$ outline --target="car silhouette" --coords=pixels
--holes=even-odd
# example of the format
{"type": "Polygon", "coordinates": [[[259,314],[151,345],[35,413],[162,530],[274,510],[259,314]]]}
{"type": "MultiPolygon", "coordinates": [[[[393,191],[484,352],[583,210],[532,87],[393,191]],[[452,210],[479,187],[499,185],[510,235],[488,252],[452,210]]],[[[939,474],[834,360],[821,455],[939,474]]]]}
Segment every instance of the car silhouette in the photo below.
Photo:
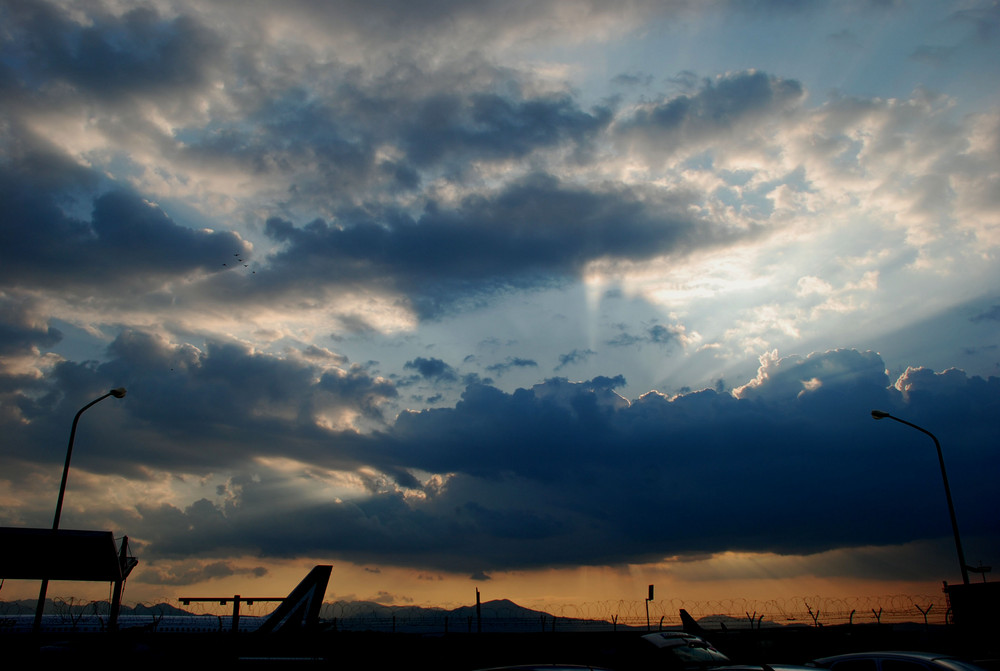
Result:
{"type": "Polygon", "coordinates": [[[815,659],[814,663],[831,671],[984,671],[982,667],[955,657],[948,655],[920,652],[888,651],[869,652],[845,654],[815,659]]]}

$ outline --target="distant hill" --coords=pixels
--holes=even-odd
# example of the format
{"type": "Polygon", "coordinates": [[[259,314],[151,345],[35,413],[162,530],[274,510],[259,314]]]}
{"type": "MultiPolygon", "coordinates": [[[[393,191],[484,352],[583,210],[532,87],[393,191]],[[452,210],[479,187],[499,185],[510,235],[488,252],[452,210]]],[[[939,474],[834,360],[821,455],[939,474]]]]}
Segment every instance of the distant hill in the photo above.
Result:
{"type": "MultiPolygon", "coordinates": [[[[110,611],[110,604],[106,601],[80,602],[54,601],[47,598],[45,612],[49,614],[67,613],[80,614],[107,615],[110,611]]],[[[125,605],[121,607],[121,615],[180,616],[193,614],[165,602],[153,605],[139,604],[133,607],[125,605]]],[[[0,601],[0,615],[27,615],[35,613],[37,600],[33,599],[23,599],[8,602],[0,601]]]]}
{"type": "MultiPolygon", "coordinates": [[[[548,613],[523,607],[507,599],[482,602],[478,618],[476,606],[464,606],[449,610],[444,608],[384,604],[362,601],[339,601],[323,603],[319,617],[331,627],[346,631],[387,631],[404,632],[479,631],[526,632],[549,631],[610,630],[613,624],[603,621],[556,617],[548,613]]],[[[107,602],[73,602],[47,600],[45,612],[50,615],[106,616],[110,610],[107,602]]],[[[167,603],[151,605],[122,606],[121,615],[156,617],[200,615],[167,603]]],[[[31,599],[0,603],[0,615],[34,615],[36,601],[31,599]]],[[[617,629],[624,630],[630,628],[619,624],[617,629]]]]}
{"type": "MultiPolygon", "coordinates": [[[[320,613],[321,619],[385,619],[452,618],[459,619],[476,616],[476,606],[465,606],[449,610],[443,608],[399,605],[388,605],[366,601],[337,601],[323,603],[320,613]]],[[[501,599],[481,603],[482,618],[501,619],[524,619],[539,620],[544,617],[550,620],[554,617],[546,612],[525,608],[507,599],[501,599]]],[[[46,612],[51,613],[65,612],[95,614],[108,614],[110,607],[107,601],[74,602],[46,599],[46,612]]],[[[165,602],[151,605],[141,603],[131,607],[123,604],[121,614],[140,615],[192,615],[196,614],[165,602]]],[[[6,602],[0,600],[0,614],[34,614],[37,602],[33,598],[6,602]]]]}
{"type": "MultiPolygon", "coordinates": [[[[319,616],[325,619],[361,617],[442,617],[446,616],[459,618],[476,615],[476,606],[464,606],[449,610],[435,607],[388,605],[364,601],[337,601],[324,603],[319,616]]],[[[506,599],[501,599],[481,603],[482,617],[502,618],[537,619],[543,616],[549,618],[554,617],[547,613],[526,608],[506,599]]]]}
{"type": "MultiPolygon", "coordinates": [[[[350,602],[339,601],[323,604],[319,616],[339,628],[354,630],[358,629],[412,631],[448,628],[455,631],[477,629],[480,624],[475,605],[451,609],[388,605],[371,602],[350,602]]],[[[479,610],[482,626],[491,631],[527,631],[610,628],[610,622],[557,617],[545,612],[526,608],[506,599],[483,602],[479,610]]]]}
{"type": "Polygon", "coordinates": [[[749,618],[740,618],[727,615],[722,615],[717,614],[702,617],[697,620],[698,624],[707,630],[724,630],[747,629],[763,627],[767,628],[779,626],[774,620],[763,619],[759,621],[755,620],[753,625],[751,625],[749,618]]]}

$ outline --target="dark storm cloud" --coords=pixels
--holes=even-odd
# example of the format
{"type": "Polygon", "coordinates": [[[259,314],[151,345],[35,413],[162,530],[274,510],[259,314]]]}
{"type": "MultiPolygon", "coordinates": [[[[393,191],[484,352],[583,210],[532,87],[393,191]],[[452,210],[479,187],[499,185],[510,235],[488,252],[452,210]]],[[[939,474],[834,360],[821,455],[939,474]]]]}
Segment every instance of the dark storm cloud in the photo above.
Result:
{"type": "Polygon", "coordinates": [[[977,8],[957,10],[952,16],[952,20],[970,23],[975,29],[977,38],[984,43],[990,43],[1000,35],[1000,7],[995,4],[977,8]]]}
{"type": "MultiPolygon", "coordinates": [[[[473,164],[524,158],[550,148],[569,149],[579,162],[585,160],[595,139],[604,136],[616,112],[604,106],[584,112],[568,94],[527,94],[530,82],[525,74],[499,70],[475,61],[464,69],[422,70],[413,64],[403,71],[372,81],[358,79],[348,68],[333,68],[316,75],[333,81],[337,96],[321,96],[298,87],[271,90],[269,98],[255,102],[241,123],[207,130],[179,151],[200,162],[229,158],[256,174],[277,173],[295,175],[295,193],[325,202],[356,203],[355,191],[362,186],[395,194],[419,188],[426,170],[445,169],[451,179],[462,181],[473,164]],[[387,143],[402,149],[399,159],[376,158],[376,147],[387,143]]],[[[617,122],[618,133],[628,137],[648,136],[656,147],[676,134],[686,141],[733,128],[743,121],[786,107],[803,96],[799,84],[752,71],[703,82],[701,90],[658,104],[647,105],[617,122]]]]}
{"type": "Polygon", "coordinates": [[[168,153],[187,163],[290,179],[296,199],[310,199],[325,210],[410,192],[443,173],[456,182],[475,177],[476,166],[516,159],[525,160],[539,151],[568,149],[578,162],[586,159],[594,141],[611,121],[613,111],[603,106],[585,112],[568,93],[534,93],[530,74],[505,70],[473,57],[460,65],[446,64],[434,67],[412,63],[398,65],[380,77],[345,65],[304,66],[303,79],[318,78],[323,87],[315,88],[257,71],[251,77],[262,80],[259,91],[237,86],[231,102],[244,112],[240,118],[186,130],[184,145],[172,145],[168,153]],[[387,145],[399,151],[392,158],[378,155],[387,145]]]}
{"type": "Polygon", "coordinates": [[[543,286],[575,277],[588,262],[604,258],[643,260],[666,254],[678,254],[748,234],[727,230],[696,218],[688,210],[690,196],[611,185],[587,189],[564,184],[552,176],[536,174],[488,195],[469,196],[453,209],[429,204],[418,220],[401,211],[347,213],[335,226],[318,219],[302,227],[277,217],[267,221],[267,235],[286,246],[270,259],[276,282],[385,283],[408,295],[422,314],[433,315],[463,294],[486,294],[510,286],[543,286]]]}
{"type": "Polygon", "coordinates": [[[1000,304],[994,305],[989,309],[981,313],[970,318],[970,321],[974,322],[987,321],[1000,321],[1000,304]]]}
{"type": "Polygon", "coordinates": [[[536,361],[519,357],[507,357],[505,361],[487,366],[485,370],[501,375],[513,368],[534,368],[539,366],[536,361]]]}
{"type": "Polygon", "coordinates": [[[587,26],[606,29],[608,24],[632,17],[637,20],[657,12],[668,14],[686,10],[687,2],[667,3],[640,0],[612,6],[598,0],[559,0],[542,2],[499,0],[487,0],[471,3],[460,0],[433,0],[429,2],[412,2],[397,0],[375,3],[354,0],[332,3],[321,0],[291,0],[278,7],[268,2],[240,2],[229,2],[231,8],[245,11],[249,6],[267,22],[269,13],[284,18],[291,17],[322,29],[333,37],[347,36],[384,50],[399,52],[412,58],[422,55],[430,45],[446,43],[467,52],[517,40],[519,44],[536,40],[549,45],[554,30],[569,33],[568,38],[573,39],[574,29],[587,26]]]}
{"type": "Polygon", "coordinates": [[[589,359],[597,353],[589,349],[583,350],[574,349],[570,352],[559,356],[559,363],[555,369],[557,371],[567,366],[578,363],[582,363],[589,359]]]}
{"type": "Polygon", "coordinates": [[[616,347],[626,347],[643,343],[648,340],[644,337],[627,333],[623,333],[605,342],[607,344],[616,347]]]}
{"type": "Polygon", "coordinates": [[[136,8],[120,16],[90,11],[86,22],[76,22],[65,8],[37,0],[4,2],[5,36],[3,50],[6,61],[16,63],[22,84],[27,88],[44,88],[36,84],[43,81],[46,88],[58,83],[67,85],[77,92],[100,99],[131,98],[137,96],[184,95],[205,83],[205,66],[215,60],[223,47],[219,38],[187,15],[172,19],[162,19],[153,8],[136,8]]]}
{"type": "Polygon", "coordinates": [[[278,455],[320,463],[356,466],[356,447],[341,452],[328,447],[358,440],[356,433],[321,428],[316,424],[325,418],[335,424],[342,413],[357,414],[377,424],[383,423],[380,405],[398,393],[390,382],[373,377],[358,366],[321,368],[305,360],[255,353],[243,344],[211,343],[202,351],[189,345],[175,347],[158,337],[139,331],[125,331],[110,345],[108,362],[59,362],[44,384],[36,384],[30,395],[15,389],[3,395],[4,404],[19,408],[19,416],[1,418],[9,431],[7,456],[35,462],[58,458],[58,446],[65,440],[62,418],[70,417],[85,403],[113,387],[126,386],[128,403],[116,402],[114,408],[100,407],[106,421],[90,424],[86,467],[99,472],[124,473],[142,478],[141,468],[151,467],[194,472],[241,465],[255,456],[278,455]],[[129,445],[143,444],[144,450],[133,450],[129,445]]]}
{"type": "Polygon", "coordinates": [[[612,78],[612,83],[625,87],[647,87],[652,84],[653,80],[652,75],[639,72],[634,73],[622,73],[612,78]]]}
{"type": "Polygon", "coordinates": [[[491,377],[482,377],[476,372],[464,374],[461,379],[464,386],[483,384],[488,385],[492,385],[495,380],[491,377]]]}
{"type": "MultiPolygon", "coordinates": [[[[234,233],[196,230],[179,225],[157,206],[128,191],[120,190],[109,191],[95,198],[89,218],[81,218],[61,207],[62,203],[73,203],[73,190],[60,187],[49,189],[47,184],[57,177],[37,175],[38,162],[69,174],[75,172],[61,161],[26,155],[14,164],[0,167],[0,199],[5,205],[0,211],[0,286],[59,288],[71,294],[96,284],[135,282],[142,289],[144,280],[159,282],[166,276],[176,277],[193,270],[216,271],[238,251],[245,251],[245,243],[234,233]]],[[[127,293],[136,287],[124,285],[115,290],[127,293]]]]}
{"type": "Polygon", "coordinates": [[[649,343],[663,345],[668,345],[680,342],[684,332],[682,327],[675,325],[665,325],[657,324],[650,327],[641,335],[624,332],[606,342],[609,346],[620,347],[627,347],[649,343]]]}
{"type": "Polygon", "coordinates": [[[650,143],[655,148],[670,150],[707,137],[729,132],[745,123],[791,107],[801,101],[805,93],[801,84],[795,80],[783,79],[755,71],[726,74],[713,80],[704,80],[701,89],[695,92],[641,105],[628,117],[618,122],[617,131],[624,138],[641,144],[650,143]]]}
{"type": "Polygon", "coordinates": [[[842,350],[764,362],[759,377],[733,395],[703,390],[668,399],[653,392],[627,405],[610,390],[624,380],[603,378],[579,384],[555,380],[510,394],[487,386],[469,387],[455,408],[404,413],[388,433],[372,437],[365,450],[373,466],[453,474],[445,485],[424,488],[425,500],[408,498],[387,483],[374,486],[369,497],[340,503],[310,503],[276,519],[272,502],[291,495],[279,478],[265,477],[243,483],[239,502],[223,507],[202,500],[184,511],[170,506],[140,510],[153,538],[150,551],[159,555],[210,554],[213,547],[234,547],[280,555],[327,553],[361,562],[381,561],[454,570],[476,565],[481,570],[653,560],[667,556],[737,550],[800,554],[842,547],[901,544],[950,534],[933,445],[922,435],[896,423],[874,423],[868,411],[878,407],[933,428],[944,444],[963,531],[971,539],[991,532],[998,499],[991,477],[1000,464],[991,448],[999,436],[990,418],[1000,411],[1000,380],[911,369],[892,387],[877,354],[842,350]]]}
{"type": "Polygon", "coordinates": [[[300,198],[310,197],[351,202],[354,193],[363,188],[372,189],[386,181],[391,191],[406,191],[419,185],[419,175],[408,166],[376,161],[375,150],[377,141],[392,141],[392,137],[381,137],[377,123],[365,115],[364,95],[356,91],[342,99],[325,100],[301,86],[278,87],[259,98],[235,101],[245,109],[245,116],[231,123],[220,123],[204,129],[193,129],[187,143],[173,149],[180,160],[195,165],[213,165],[224,171],[238,170],[254,176],[287,176],[294,181],[294,193],[300,198]]]}
{"type": "Polygon", "coordinates": [[[655,325],[648,330],[650,340],[655,343],[660,344],[668,344],[677,342],[680,338],[683,332],[676,327],[660,325],[655,325]]]}
{"type": "MultiPolygon", "coordinates": [[[[566,93],[536,93],[529,74],[500,69],[476,57],[432,69],[424,62],[399,63],[382,74],[363,73],[332,60],[322,68],[282,60],[283,65],[324,84],[314,88],[278,75],[240,46],[227,44],[193,18],[165,18],[150,10],[135,10],[120,16],[96,15],[88,25],[78,24],[65,11],[43,3],[14,3],[8,52],[17,69],[23,98],[46,96],[49,82],[66,82],[75,96],[99,99],[109,106],[99,120],[110,136],[153,142],[169,160],[206,170],[278,177],[275,198],[288,197],[334,216],[302,226],[275,216],[267,222],[266,233],[285,246],[254,273],[260,300],[281,300],[290,292],[346,288],[402,294],[421,317],[437,316],[466,299],[479,300],[510,289],[552,286],[575,278],[588,263],[603,258],[637,260],[680,254],[754,233],[730,230],[692,214],[695,195],[615,184],[569,185],[543,172],[445,204],[424,193],[405,210],[396,198],[444,172],[461,184],[470,165],[519,159],[551,148],[584,160],[589,146],[609,128],[615,112],[605,107],[585,111],[566,93]],[[180,127],[171,137],[129,105],[128,96],[170,95],[176,87],[195,93],[222,59],[229,59],[238,79],[212,95],[223,96],[235,114],[180,127]],[[398,147],[397,157],[379,156],[383,146],[398,147]],[[105,79],[95,75],[104,64],[114,62],[105,79]]],[[[37,170],[28,174],[26,166],[43,152],[31,146],[0,174],[0,193],[10,205],[0,217],[3,225],[0,280],[48,286],[147,278],[151,283],[197,270],[220,270],[233,251],[249,251],[232,233],[187,230],[139,194],[109,186],[108,177],[83,170],[91,194],[97,193],[89,221],[81,211],[87,198],[79,187],[45,185],[37,170]]],[[[671,132],[709,125],[726,126],[795,97],[796,84],[757,73],[742,73],[705,84],[697,93],[643,108],[619,125],[619,132],[671,132]]],[[[349,7],[316,16],[351,15],[349,7]]],[[[79,162],[63,158],[65,172],[79,162]]],[[[201,298],[221,295],[199,288],[201,298]]]]}
{"type": "Polygon", "coordinates": [[[481,160],[520,158],[535,150],[569,141],[583,145],[595,132],[604,128],[611,119],[611,110],[599,109],[591,113],[581,112],[573,99],[565,95],[549,99],[513,100],[494,94],[480,94],[467,97],[443,95],[423,101],[415,112],[412,124],[403,133],[407,154],[417,165],[438,162],[449,155],[474,156],[481,160]]]}
{"type": "Polygon", "coordinates": [[[434,358],[417,357],[417,358],[404,364],[404,369],[416,370],[420,376],[426,379],[442,381],[452,381],[457,380],[457,373],[452,367],[442,360],[434,358]]]}
{"type": "MultiPolygon", "coordinates": [[[[83,404],[121,384],[129,394],[90,410],[73,467],[85,472],[146,478],[229,477],[213,498],[173,506],[155,497],[134,504],[106,503],[103,490],[88,501],[148,545],[149,556],[209,558],[192,572],[156,573],[162,584],[184,584],[234,570],[216,559],[231,551],[283,557],[318,555],[449,569],[479,576],[506,568],[627,562],[736,549],[796,553],[947,537],[934,456],[924,437],[892,422],[873,423],[867,412],[877,406],[927,425],[943,440],[964,533],[995,535],[997,445],[998,380],[913,368],[892,382],[880,356],[848,350],[764,361],[759,378],[729,394],[720,385],[668,399],[653,392],[629,403],[615,392],[626,384],[620,374],[576,383],[560,378],[509,393],[435,358],[412,357],[404,367],[425,382],[468,385],[458,405],[387,417],[397,386],[338,354],[304,342],[280,356],[217,334],[231,309],[262,320],[299,320],[298,305],[326,306],[330,295],[389,297],[385,304],[432,318],[512,290],[565,285],[595,261],[671,259],[759,234],[711,212],[716,196],[591,180],[595,151],[610,151],[609,175],[636,158],[616,141],[647,155],[724,146],[796,117],[805,94],[799,82],[751,70],[703,80],[690,71],[668,80],[674,93],[630,107],[587,107],[549,76],[504,67],[495,53],[564,31],[586,39],[630,29],[647,12],[685,10],[688,3],[516,3],[319,1],[205,3],[171,16],[144,7],[118,15],[87,5],[8,0],[0,3],[0,358],[0,426],[7,482],[59,472],[69,420],[83,404]],[[184,213],[224,230],[235,225],[255,237],[268,219],[256,279],[233,294],[237,274],[218,272],[249,244],[236,234],[184,227],[184,213]],[[55,320],[117,336],[101,361],[59,360],[81,343],[61,343],[55,320]],[[203,302],[232,296],[208,321],[203,302]],[[134,324],[153,324],[181,342],[151,334],[134,324]],[[126,312],[101,308],[124,296],[126,312]],[[325,471],[339,469],[352,489],[325,471]]],[[[609,345],[644,345],[661,355],[683,339],[679,324],[625,329],[609,345]]],[[[719,3],[765,14],[802,11],[811,3],[719,3]]],[[[308,315],[262,347],[326,330],[308,315]]],[[[975,23],[982,39],[994,39],[995,9],[955,15],[975,23]]],[[[914,179],[930,195],[950,195],[948,179],[914,179]]],[[[350,331],[373,332],[363,317],[330,315],[350,331]]],[[[828,108],[867,107],[877,123],[881,103],[851,98],[828,108]]],[[[963,151],[957,175],[991,174],[963,151]]],[[[535,359],[509,358],[485,370],[537,367],[535,359]]],[[[987,179],[972,203],[985,212],[993,204],[987,179]]],[[[559,369],[592,354],[575,350],[559,357],[559,369]]],[[[191,500],[189,481],[172,490],[173,500],[191,500]]],[[[875,133],[873,157],[892,143],[875,133]]],[[[232,327],[244,338],[259,324],[232,327]]],[[[996,308],[971,319],[993,322],[996,308]]],[[[508,354],[495,348],[486,364],[508,354]]]]}
{"type": "Polygon", "coordinates": [[[197,563],[193,565],[186,564],[183,570],[177,572],[159,567],[151,567],[146,570],[138,572],[133,579],[140,583],[158,585],[185,585],[239,575],[258,578],[268,574],[268,570],[263,567],[246,568],[235,566],[229,561],[216,561],[214,562],[197,563]]]}
{"type": "Polygon", "coordinates": [[[0,356],[7,356],[31,351],[35,348],[48,348],[62,340],[62,333],[57,329],[46,325],[45,320],[39,313],[35,300],[27,298],[15,298],[6,296],[0,293],[0,356]]]}

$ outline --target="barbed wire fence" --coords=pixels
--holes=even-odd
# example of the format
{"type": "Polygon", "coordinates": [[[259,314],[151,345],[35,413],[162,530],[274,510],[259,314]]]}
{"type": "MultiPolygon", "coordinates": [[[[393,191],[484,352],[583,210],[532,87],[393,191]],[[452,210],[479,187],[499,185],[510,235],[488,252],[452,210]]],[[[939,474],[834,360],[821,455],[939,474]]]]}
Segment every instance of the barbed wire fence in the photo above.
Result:
{"type": "MultiPolygon", "coordinates": [[[[834,598],[816,595],[763,600],[741,598],[699,601],[683,599],[666,599],[649,602],[649,625],[652,629],[681,627],[680,610],[684,609],[706,629],[764,628],[794,625],[815,627],[850,624],[889,624],[911,622],[933,625],[947,624],[949,620],[948,604],[944,595],[899,595],[834,598]]],[[[645,600],[607,600],[547,607],[545,613],[526,617],[523,610],[516,606],[502,607],[484,604],[482,619],[489,631],[512,629],[556,630],[570,626],[612,629],[618,626],[646,628],[647,622],[645,600]]],[[[447,628],[455,632],[471,630],[476,620],[469,610],[430,612],[420,609],[345,602],[326,603],[322,612],[323,619],[336,621],[347,627],[402,631],[415,628],[447,628]]],[[[212,603],[203,603],[184,608],[191,613],[221,615],[231,612],[231,607],[212,603]]],[[[273,608],[273,604],[248,606],[243,615],[265,615],[273,608]]]]}
{"type": "MultiPolygon", "coordinates": [[[[852,624],[890,624],[912,622],[927,625],[941,625],[951,623],[946,595],[897,595],[826,598],[819,595],[760,600],[740,598],[711,600],[661,599],[649,602],[648,624],[652,629],[681,627],[680,610],[684,609],[706,629],[758,629],[792,625],[813,627],[852,624]]],[[[618,627],[646,628],[647,624],[646,600],[593,601],[545,607],[545,612],[526,616],[524,609],[514,605],[502,607],[484,602],[481,623],[474,617],[474,607],[454,611],[352,602],[326,602],[321,612],[321,618],[346,629],[368,629],[388,631],[475,631],[481,625],[484,631],[554,631],[572,629],[614,629],[618,627]]],[[[191,614],[227,618],[232,616],[233,602],[231,598],[225,602],[195,602],[185,605],[175,601],[134,602],[131,607],[154,618],[168,616],[181,610],[191,614]]],[[[98,615],[98,603],[56,597],[49,613],[61,616],[72,622],[84,612],[98,615]]],[[[271,613],[277,604],[265,601],[244,602],[240,606],[241,618],[262,618],[271,613]]],[[[25,609],[9,606],[3,614],[14,614],[25,609]]]]}
{"type": "MultiPolygon", "coordinates": [[[[696,621],[705,618],[724,623],[727,628],[741,627],[754,628],[794,624],[821,625],[908,622],[912,621],[930,624],[945,624],[949,612],[945,595],[900,595],[831,598],[817,595],[765,600],[733,599],[698,601],[682,599],[664,599],[649,602],[649,618],[651,625],[670,627],[681,626],[679,611],[684,608],[696,621]]],[[[556,617],[604,620],[635,626],[646,626],[646,602],[642,600],[621,600],[583,603],[549,610],[556,617]]]]}

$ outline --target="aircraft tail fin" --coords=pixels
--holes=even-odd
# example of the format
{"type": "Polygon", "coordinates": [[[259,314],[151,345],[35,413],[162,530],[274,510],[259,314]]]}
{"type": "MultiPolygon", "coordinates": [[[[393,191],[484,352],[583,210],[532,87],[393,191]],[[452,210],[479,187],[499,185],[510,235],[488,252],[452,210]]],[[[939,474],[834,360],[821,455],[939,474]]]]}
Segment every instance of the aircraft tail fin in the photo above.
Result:
{"type": "Polygon", "coordinates": [[[684,609],[680,609],[680,615],[682,624],[682,628],[685,633],[701,636],[703,636],[707,633],[705,629],[699,625],[689,613],[684,609]]]}
{"type": "Polygon", "coordinates": [[[317,565],[310,572],[290,593],[261,626],[257,631],[264,633],[315,628],[318,622],[319,612],[325,595],[332,569],[331,565],[317,565]]]}

